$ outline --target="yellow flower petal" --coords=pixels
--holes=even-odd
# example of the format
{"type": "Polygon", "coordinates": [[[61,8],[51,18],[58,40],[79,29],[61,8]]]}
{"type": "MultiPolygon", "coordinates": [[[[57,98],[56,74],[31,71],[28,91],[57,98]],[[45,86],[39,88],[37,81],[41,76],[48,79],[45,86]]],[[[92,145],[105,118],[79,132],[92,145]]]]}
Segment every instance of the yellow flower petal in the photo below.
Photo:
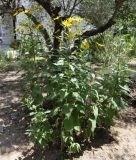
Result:
{"type": "Polygon", "coordinates": [[[68,20],[66,20],[62,22],[62,24],[64,27],[68,27],[72,26],[72,23],[68,20]]]}
{"type": "Polygon", "coordinates": [[[86,39],[83,43],[82,41],[81,48],[86,49],[90,48],[90,45],[86,39]]]}
{"type": "Polygon", "coordinates": [[[71,17],[67,19],[62,22],[62,25],[67,28],[68,27],[72,26],[72,24],[74,20],[74,19],[75,18],[71,17]]]}

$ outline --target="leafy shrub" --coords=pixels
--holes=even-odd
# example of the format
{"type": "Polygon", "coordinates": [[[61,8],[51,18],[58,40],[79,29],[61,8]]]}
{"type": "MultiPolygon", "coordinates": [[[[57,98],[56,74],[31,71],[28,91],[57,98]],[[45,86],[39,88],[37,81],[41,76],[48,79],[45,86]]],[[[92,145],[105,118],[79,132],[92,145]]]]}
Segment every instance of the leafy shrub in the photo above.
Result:
{"type": "Polygon", "coordinates": [[[88,141],[94,136],[96,127],[103,127],[107,129],[113,124],[113,118],[118,116],[118,112],[119,108],[126,108],[126,104],[124,100],[124,96],[128,94],[129,90],[127,86],[127,66],[123,65],[119,58],[116,63],[112,63],[111,67],[107,67],[99,70],[100,71],[95,71],[90,62],[91,61],[87,61],[88,53],[89,53],[87,48],[86,50],[69,55],[67,51],[60,52],[59,58],[55,63],[48,65],[42,67],[39,73],[35,72],[34,76],[29,71],[29,81],[31,85],[31,96],[25,100],[25,104],[31,110],[30,114],[32,117],[32,122],[30,127],[28,131],[29,136],[37,143],[44,147],[51,143],[54,144],[60,144],[61,150],[67,149],[71,153],[75,152],[79,152],[81,148],[77,137],[82,137],[82,140],[88,141]],[[34,77],[39,77],[39,74],[42,75],[44,83],[43,83],[35,78],[34,77]]]}
{"type": "Polygon", "coordinates": [[[96,36],[92,39],[83,41],[79,50],[72,53],[68,52],[72,44],[71,44],[75,38],[79,37],[82,32],[77,34],[72,31],[68,26],[72,27],[75,20],[76,19],[71,17],[64,21],[63,20],[63,25],[65,25],[63,41],[62,40],[60,50],[50,50],[50,52],[43,48],[42,40],[37,32],[31,32],[28,34],[24,34],[21,41],[20,50],[22,62],[22,68],[26,71],[24,76],[26,91],[25,105],[29,108],[32,121],[28,130],[27,133],[35,143],[43,147],[45,147],[51,144],[56,144],[60,146],[61,152],[66,150],[70,153],[80,152],[81,148],[79,138],[83,141],[90,141],[93,137],[95,133],[95,129],[98,127],[103,127],[108,130],[113,123],[114,118],[118,116],[119,110],[121,108],[126,108],[127,106],[123,98],[128,94],[129,90],[127,86],[128,75],[127,72],[127,68],[122,61],[122,55],[127,52],[126,49],[126,45],[124,37],[120,38],[119,36],[115,39],[111,36],[112,32],[96,36]],[[49,61],[50,58],[55,51],[59,55],[55,57],[55,61],[49,61]],[[93,66],[92,61],[98,69],[96,70],[93,66]],[[99,62],[103,63],[99,66],[97,66],[99,62]],[[65,49],[66,44],[69,48],[65,49]],[[44,59],[38,59],[42,57],[44,59]]]}

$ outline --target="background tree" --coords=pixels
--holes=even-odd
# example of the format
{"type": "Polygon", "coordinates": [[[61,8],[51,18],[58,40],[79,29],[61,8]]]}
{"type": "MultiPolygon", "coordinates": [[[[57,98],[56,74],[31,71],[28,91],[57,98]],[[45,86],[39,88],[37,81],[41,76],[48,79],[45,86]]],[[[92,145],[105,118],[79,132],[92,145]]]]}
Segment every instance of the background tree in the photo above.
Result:
{"type": "MultiPolygon", "coordinates": [[[[53,38],[52,36],[53,42],[50,37],[50,36],[46,27],[44,27],[39,30],[42,34],[46,42],[48,48],[53,51],[54,55],[58,55],[58,51],[60,47],[60,39],[57,37],[61,37],[62,32],[64,29],[62,23],[70,17],[74,15],[76,10],[82,6],[86,6],[87,3],[89,5],[87,6],[92,6],[91,10],[96,3],[96,7],[100,12],[105,10],[104,8],[105,6],[106,8],[107,4],[104,0],[105,3],[100,3],[100,1],[99,1],[94,4],[94,2],[92,1],[77,0],[69,1],[60,0],[56,1],[50,0],[36,0],[33,2],[35,2],[40,5],[43,9],[50,17],[53,23],[54,28],[53,31],[53,38]]],[[[91,17],[94,17],[95,24],[97,25],[95,29],[88,30],[83,33],[80,37],[80,40],[78,39],[75,40],[74,47],[70,49],[72,53],[75,49],[77,49],[80,44],[81,39],[85,39],[103,32],[109,28],[116,23],[116,19],[119,13],[120,9],[123,5],[126,0],[118,0],[114,1],[108,1],[108,6],[106,9],[108,13],[109,14],[105,14],[103,11],[101,22],[102,21],[99,25],[98,22],[97,18],[93,16],[93,11],[95,15],[95,12],[99,13],[94,8],[92,13],[90,10],[88,17],[94,19],[91,17]]],[[[3,5],[4,9],[9,9],[12,14],[13,15],[17,16],[16,12],[20,12],[17,3],[18,5],[20,1],[10,0],[1,0],[1,1],[3,5]]],[[[40,23],[33,14],[27,13],[29,12],[24,12],[27,16],[29,18],[33,21],[36,26],[40,23]]],[[[22,5],[22,10],[20,11],[25,11],[25,9],[22,5]]],[[[82,13],[82,16],[85,17],[85,13],[82,13]]],[[[97,17],[99,16],[97,13],[97,17]]],[[[81,8],[83,11],[82,7],[81,8]]]]}

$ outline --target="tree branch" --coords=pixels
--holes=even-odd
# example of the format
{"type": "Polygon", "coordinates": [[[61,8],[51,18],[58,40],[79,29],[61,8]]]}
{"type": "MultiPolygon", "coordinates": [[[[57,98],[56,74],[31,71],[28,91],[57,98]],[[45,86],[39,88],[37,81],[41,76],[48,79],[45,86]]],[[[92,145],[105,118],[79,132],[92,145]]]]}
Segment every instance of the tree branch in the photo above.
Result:
{"type": "Polygon", "coordinates": [[[83,0],[78,1],[80,0],[75,0],[69,14],[70,17],[72,15],[75,9],[78,5],[80,5],[83,0]]]}
{"type": "Polygon", "coordinates": [[[71,8],[69,16],[71,16],[73,12],[74,11],[78,0],[74,0],[74,2],[72,8],[71,8]]]}
{"type": "MultiPolygon", "coordinates": [[[[45,27],[41,28],[40,27],[39,31],[42,35],[46,43],[49,50],[51,50],[52,47],[52,43],[49,35],[48,32],[45,27]]],[[[12,14],[15,13],[19,8],[23,9],[21,10],[24,11],[24,14],[36,25],[40,24],[40,23],[37,19],[32,13],[26,12],[25,12],[25,8],[23,5],[22,7],[16,8],[17,9],[13,11],[12,14]]]]}
{"type": "Polygon", "coordinates": [[[60,46],[60,41],[59,37],[60,38],[63,27],[62,26],[62,17],[57,19],[55,18],[60,17],[59,12],[61,11],[61,7],[59,6],[53,6],[53,3],[52,5],[51,0],[34,0],[43,7],[50,16],[54,23],[54,27],[53,38],[53,52],[54,54],[58,54],[58,50],[60,46]]]}
{"type": "Polygon", "coordinates": [[[57,6],[53,6],[51,2],[51,0],[35,0],[39,5],[43,7],[53,20],[55,18],[58,16],[59,16],[59,11],[61,10],[58,10],[57,6]]]}
{"type": "MultiPolygon", "coordinates": [[[[49,35],[45,27],[41,29],[39,29],[39,31],[42,35],[46,43],[48,48],[49,48],[50,51],[52,47],[52,43],[49,35]]],[[[40,24],[37,20],[35,16],[31,14],[27,13],[24,14],[28,17],[28,18],[32,20],[32,22],[36,25],[40,24]]]]}
{"type": "Polygon", "coordinates": [[[72,47],[70,52],[72,53],[73,52],[77,49],[79,48],[81,41],[82,40],[86,39],[87,38],[91,37],[104,32],[115,24],[116,22],[115,20],[118,13],[120,9],[123,5],[123,3],[127,0],[116,0],[115,3],[115,7],[114,12],[112,16],[105,25],[102,26],[96,29],[89,30],[84,32],[80,37],[80,38],[75,40],[74,45],[74,47],[72,47]]]}

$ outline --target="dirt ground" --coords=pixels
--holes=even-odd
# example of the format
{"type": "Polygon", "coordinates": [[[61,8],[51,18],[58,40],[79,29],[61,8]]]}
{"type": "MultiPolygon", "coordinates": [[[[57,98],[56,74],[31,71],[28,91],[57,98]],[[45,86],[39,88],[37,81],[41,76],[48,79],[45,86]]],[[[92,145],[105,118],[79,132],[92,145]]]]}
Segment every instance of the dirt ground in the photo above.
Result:
{"type": "MultiPolygon", "coordinates": [[[[27,120],[24,118],[25,114],[25,110],[21,103],[21,74],[14,71],[10,71],[5,73],[0,73],[0,160],[62,160],[57,157],[57,151],[50,150],[45,152],[45,158],[41,159],[38,151],[33,149],[33,145],[29,142],[25,134],[25,130],[27,127],[27,120]]],[[[91,144],[84,149],[81,153],[72,158],[74,160],[136,160],[136,88],[132,83],[133,89],[132,96],[134,100],[130,102],[130,106],[128,111],[121,111],[121,116],[120,120],[116,120],[116,124],[111,130],[109,134],[104,134],[102,133],[96,136],[96,141],[93,140],[91,144]]]]}
{"type": "Polygon", "coordinates": [[[22,107],[21,100],[21,87],[20,85],[21,75],[19,72],[18,74],[14,71],[10,72],[2,73],[0,73],[0,160],[14,160],[18,157],[21,156],[22,152],[27,150],[30,146],[30,144],[29,144],[25,134],[24,133],[25,129],[27,124],[25,119],[24,118],[24,107],[22,107]]]}

